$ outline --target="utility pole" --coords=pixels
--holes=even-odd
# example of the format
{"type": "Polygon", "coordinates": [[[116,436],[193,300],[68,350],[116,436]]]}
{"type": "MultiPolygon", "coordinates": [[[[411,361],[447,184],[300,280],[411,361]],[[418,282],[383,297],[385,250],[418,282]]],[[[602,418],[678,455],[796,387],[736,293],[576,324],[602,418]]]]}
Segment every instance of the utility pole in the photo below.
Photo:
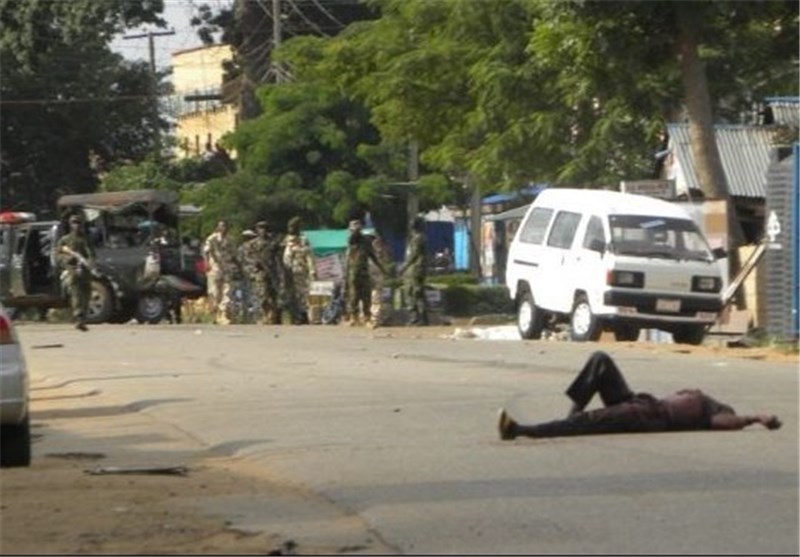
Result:
{"type": "Polygon", "coordinates": [[[271,61],[276,83],[281,83],[284,81],[283,77],[283,73],[278,63],[274,61],[274,52],[280,45],[282,40],[281,17],[281,0],[272,0],[273,37],[273,47],[271,55],[271,61]]]}
{"type": "Polygon", "coordinates": [[[409,187],[407,201],[407,218],[408,230],[409,236],[412,229],[413,223],[419,210],[418,184],[419,178],[419,143],[413,138],[409,144],[408,179],[411,186],[409,187]]]}
{"type": "Polygon", "coordinates": [[[169,31],[164,31],[160,32],[148,31],[149,32],[135,35],[124,36],[123,39],[129,39],[148,38],[149,44],[150,71],[154,79],[156,74],[155,52],[154,41],[154,37],[176,35],[174,30],[169,31]]]}
{"type": "MultiPolygon", "coordinates": [[[[149,56],[151,80],[151,93],[154,99],[158,99],[158,83],[156,69],[155,53],[154,38],[158,36],[166,36],[175,35],[175,31],[174,30],[157,32],[151,31],[135,35],[124,36],[123,39],[129,40],[130,39],[148,38],[149,46],[149,56]]],[[[155,145],[159,155],[161,155],[161,140],[159,131],[156,126],[155,137],[155,145]]]]}

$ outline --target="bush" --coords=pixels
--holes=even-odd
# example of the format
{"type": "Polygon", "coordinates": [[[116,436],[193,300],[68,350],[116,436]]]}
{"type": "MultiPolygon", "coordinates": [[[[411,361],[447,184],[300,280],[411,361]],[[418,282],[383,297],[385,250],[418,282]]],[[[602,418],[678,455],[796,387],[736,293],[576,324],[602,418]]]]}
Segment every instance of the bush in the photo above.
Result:
{"type": "Polygon", "coordinates": [[[473,285],[478,285],[478,279],[472,274],[468,272],[461,272],[459,273],[455,273],[439,275],[429,275],[427,278],[427,283],[431,285],[446,287],[450,286],[473,285]]]}
{"type": "Polygon", "coordinates": [[[502,286],[454,285],[442,288],[442,309],[445,314],[460,317],[493,314],[514,314],[514,309],[513,301],[509,298],[507,287],[502,286]]]}

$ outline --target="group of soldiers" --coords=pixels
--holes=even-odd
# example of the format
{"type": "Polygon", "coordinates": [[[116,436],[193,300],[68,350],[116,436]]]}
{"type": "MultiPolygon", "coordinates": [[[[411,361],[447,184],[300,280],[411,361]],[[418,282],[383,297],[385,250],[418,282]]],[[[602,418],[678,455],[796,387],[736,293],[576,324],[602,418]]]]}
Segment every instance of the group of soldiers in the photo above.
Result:
{"type": "Polygon", "coordinates": [[[281,238],[270,230],[269,224],[265,221],[256,222],[255,232],[245,231],[241,245],[237,246],[229,235],[227,221],[219,221],[214,232],[204,241],[203,252],[206,261],[207,301],[216,323],[226,324],[237,318],[237,313],[252,314],[255,319],[265,324],[282,324],[284,311],[288,311],[292,324],[308,324],[308,294],[310,283],[315,277],[315,268],[310,245],[300,232],[300,219],[295,217],[289,221],[285,237],[281,238]]]}
{"type": "MultiPolygon", "coordinates": [[[[243,232],[243,241],[237,247],[229,234],[227,221],[219,221],[214,232],[206,239],[203,249],[206,265],[208,305],[216,323],[226,324],[242,318],[242,314],[254,309],[252,320],[267,324],[282,324],[285,312],[289,315],[292,324],[309,324],[309,294],[311,283],[317,277],[311,246],[300,230],[300,219],[296,217],[289,221],[286,235],[282,238],[271,231],[267,221],[257,222],[253,233],[243,232]]],[[[347,251],[345,256],[344,307],[348,325],[363,324],[373,327],[383,323],[382,298],[384,278],[393,275],[391,257],[387,247],[378,234],[364,235],[361,221],[350,221],[347,251]]],[[[398,272],[406,278],[407,299],[411,317],[408,324],[428,325],[424,291],[425,271],[425,250],[424,221],[417,219],[414,223],[404,263],[398,272]]]]}

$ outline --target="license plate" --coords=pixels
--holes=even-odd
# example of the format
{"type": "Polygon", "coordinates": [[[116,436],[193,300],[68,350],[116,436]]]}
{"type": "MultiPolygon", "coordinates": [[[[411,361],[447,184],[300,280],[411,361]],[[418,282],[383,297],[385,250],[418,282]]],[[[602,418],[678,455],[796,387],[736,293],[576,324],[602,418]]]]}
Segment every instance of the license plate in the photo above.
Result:
{"type": "Polygon", "coordinates": [[[676,313],[680,311],[680,300],[657,299],[656,304],[656,311],[661,312],[667,312],[676,313]]]}

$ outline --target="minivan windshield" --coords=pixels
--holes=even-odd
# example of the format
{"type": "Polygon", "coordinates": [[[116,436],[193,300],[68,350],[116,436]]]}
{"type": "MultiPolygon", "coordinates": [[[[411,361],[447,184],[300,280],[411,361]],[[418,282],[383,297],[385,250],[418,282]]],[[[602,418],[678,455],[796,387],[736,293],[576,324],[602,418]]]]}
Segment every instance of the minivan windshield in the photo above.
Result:
{"type": "Polygon", "coordinates": [[[713,256],[704,236],[692,220],[666,217],[634,215],[610,215],[609,220],[611,235],[611,249],[615,254],[663,258],[679,260],[692,260],[713,261],[713,256]]]}

